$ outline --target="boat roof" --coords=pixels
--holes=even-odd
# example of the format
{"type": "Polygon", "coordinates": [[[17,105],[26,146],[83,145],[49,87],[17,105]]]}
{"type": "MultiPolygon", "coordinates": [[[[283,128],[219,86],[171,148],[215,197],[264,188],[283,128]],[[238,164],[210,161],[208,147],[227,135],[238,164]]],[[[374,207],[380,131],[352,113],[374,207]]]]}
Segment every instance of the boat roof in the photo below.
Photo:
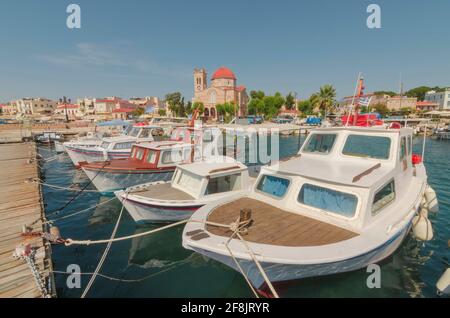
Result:
{"type": "Polygon", "coordinates": [[[284,174],[300,176],[325,182],[356,187],[370,188],[376,184],[381,180],[383,180],[394,170],[394,166],[388,162],[381,162],[377,160],[330,160],[326,157],[322,158],[318,156],[307,156],[302,155],[293,159],[279,163],[278,168],[276,165],[262,167],[265,169],[278,173],[280,172],[284,174]]]}
{"type": "Polygon", "coordinates": [[[340,126],[338,127],[323,127],[312,129],[311,132],[332,132],[351,131],[361,133],[374,133],[381,134],[379,133],[394,134],[409,134],[413,132],[413,129],[409,127],[405,127],[398,129],[388,129],[382,126],[363,127],[353,126],[340,126]]]}
{"type": "Polygon", "coordinates": [[[221,174],[233,171],[234,172],[245,170],[247,169],[247,166],[229,157],[218,156],[211,159],[199,161],[197,162],[179,165],[178,167],[182,169],[190,172],[196,175],[204,177],[213,175],[217,174],[221,174]]]}
{"type": "Polygon", "coordinates": [[[163,150],[172,149],[176,147],[191,147],[191,145],[192,144],[188,143],[167,140],[165,141],[161,141],[145,142],[137,144],[135,145],[137,146],[154,150],[163,150]]]}
{"type": "Polygon", "coordinates": [[[111,143],[112,142],[135,142],[137,139],[137,137],[133,137],[125,135],[118,135],[120,136],[108,137],[102,139],[103,141],[111,143]]]}

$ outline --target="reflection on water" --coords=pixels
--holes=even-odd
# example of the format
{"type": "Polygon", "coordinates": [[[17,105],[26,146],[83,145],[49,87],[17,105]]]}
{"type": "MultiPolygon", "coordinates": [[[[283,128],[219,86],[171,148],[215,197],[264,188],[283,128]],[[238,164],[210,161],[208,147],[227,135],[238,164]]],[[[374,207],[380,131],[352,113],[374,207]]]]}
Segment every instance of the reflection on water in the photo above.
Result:
{"type": "MultiPolygon", "coordinates": [[[[97,278],[88,296],[93,297],[253,297],[244,280],[237,272],[217,262],[184,249],[181,245],[182,226],[154,234],[113,244],[103,267],[101,273],[117,278],[130,280],[143,279],[135,282],[112,281],[101,277],[97,278]]],[[[445,268],[442,259],[450,256],[447,242],[450,238],[450,176],[449,172],[450,158],[450,142],[444,141],[427,140],[426,163],[430,183],[436,191],[440,202],[440,210],[438,214],[429,216],[433,223],[435,238],[429,242],[419,242],[410,236],[393,256],[381,263],[381,289],[367,289],[366,282],[368,275],[364,269],[358,271],[325,277],[305,279],[294,284],[281,287],[281,295],[285,297],[436,297],[435,285],[445,268]]],[[[63,236],[79,239],[101,239],[109,237],[120,212],[121,206],[119,200],[106,201],[112,199],[92,192],[83,194],[54,218],[64,216],[97,204],[106,203],[93,209],[56,222],[63,236]]],[[[79,264],[83,272],[93,272],[104,250],[105,245],[93,245],[89,246],[53,246],[54,269],[64,271],[69,264],[79,264]]],[[[82,187],[89,182],[82,171],[74,169],[69,159],[64,156],[58,156],[58,160],[50,161],[44,165],[45,182],[69,188],[74,183],[82,187]]],[[[44,188],[44,198],[48,211],[61,207],[77,193],[44,188]]],[[[153,225],[136,225],[126,212],[124,212],[117,236],[121,236],[144,232],[157,227],[153,225]]],[[[300,144],[297,136],[280,137],[281,157],[290,156],[296,153],[300,144]]],[[[56,281],[59,297],[79,297],[83,290],[66,288],[66,275],[56,274],[56,281]]],[[[414,142],[416,154],[421,152],[422,140],[417,138],[414,142]]],[[[82,276],[82,287],[86,286],[90,276],[82,276]]],[[[55,155],[42,150],[43,157],[50,157],[55,155]]]]}

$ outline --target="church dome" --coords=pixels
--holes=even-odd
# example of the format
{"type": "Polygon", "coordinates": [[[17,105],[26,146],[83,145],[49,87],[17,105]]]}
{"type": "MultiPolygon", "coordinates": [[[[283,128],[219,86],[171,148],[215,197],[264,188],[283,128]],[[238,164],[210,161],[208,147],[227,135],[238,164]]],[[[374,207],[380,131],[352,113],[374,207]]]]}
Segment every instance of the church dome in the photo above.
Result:
{"type": "Polygon", "coordinates": [[[231,79],[236,80],[236,77],[232,71],[228,68],[224,67],[221,67],[215,71],[211,79],[213,80],[218,79],[231,79]]]}

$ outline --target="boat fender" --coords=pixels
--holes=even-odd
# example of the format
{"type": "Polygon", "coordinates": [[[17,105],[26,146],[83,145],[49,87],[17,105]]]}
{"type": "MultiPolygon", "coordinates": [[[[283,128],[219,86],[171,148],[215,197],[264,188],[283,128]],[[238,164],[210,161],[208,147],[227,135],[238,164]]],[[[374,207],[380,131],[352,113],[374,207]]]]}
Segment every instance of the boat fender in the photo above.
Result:
{"type": "Polygon", "coordinates": [[[419,214],[419,215],[414,217],[413,220],[413,233],[417,240],[428,241],[432,240],[433,236],[433,230],[432,225],[427,216],[427,212],[426,209],[422,209],[419,214]]]}
{"type": "Polygon", "coordinates": [[[435,213],[437,213],[439,209],[439,206],[436,193],[429,185],[425,191],[425,197],[427,206],[429,211],[435,213]]]}
{"type": "Polygon", "coordinates": [[[438,295],[445,295],[443,294],[449,295],[450,293],[450,268],[447,268],[447,269],[438,281],[436,285],[438,291],[438,295]]]}

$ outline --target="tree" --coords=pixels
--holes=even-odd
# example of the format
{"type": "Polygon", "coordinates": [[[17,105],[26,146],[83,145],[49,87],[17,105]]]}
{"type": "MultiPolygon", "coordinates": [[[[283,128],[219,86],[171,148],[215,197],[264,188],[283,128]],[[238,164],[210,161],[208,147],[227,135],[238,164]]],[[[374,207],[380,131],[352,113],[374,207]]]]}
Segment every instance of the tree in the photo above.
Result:
{"type": "Polygon", "coordinates": [[[132,111],[132,115],[136,117],[138,117],[144,114],[145,113],[145,109],[142,107],[138,107],[132,111]]]}
{"type": "Polygon", "coordinates": [[[236,110],[236,104],[233,102],[224,102],[226,103],[216,105],[216,110],[218,114],[224,116],[224,120],[227,122],[229,122],[234,115],[236,110]]]}
{"type": "Polygon", "coordinates": [[[166,110],[164,109],[159,109],[158,112],[159,115],[162,116],[166,116],[166,110]]]}
{"type": "Polygon", "coordinates": [[[299,101],[297,106],[298,110],[303,114],[301,115],[312,115],[313,113],[313,106],[310,99],[306,99],[308,100],[299,101]]]}
{"type": "Polygon", "coordinates": [[[385,117],[389,114],[389,110],[385,104],[378,103],[371,106],[371,110],[372,109],[378,113],[383,117],[385,117]]]}
{"type": "Polygon", "coordinates": [[[378,96],[383,95],[389,95],[391,97],[395,96],[398,94],[392,91],[376,91],[375,90],[374,95],[378,96]]]}
{"type": "Polygon", "coordinates": [[[185,116],[185,112],[184,97],[183,98],[180,92],[173,92],[175,93],[170,93],[165,96],[165,99],[168,104],[168,107],[171,112],[180,117],[185,116]]]}
{"type": "Polygon", "coordinates": [[[409,97],[416,97],[419,101],[423,101],[425,99],[425,95],[428,91],[432,90],[432,88],[427,86],[421,86],[412,89],[406,92],[405,95],[409,97]]]}
{"type": "Polygon", "coordinates": [[[285,101],[285,103],[286,109],[291,110],[294,108],[295,104],[295,99],[291,92],[286,96],[285,101]]]}
{"type": "Polygon", "coordinates": [[[191,108],[191,113],[193,113],[195,109],[198,109],[199,113],[199,115],[202,115],[204,113],[205,109],[205,107],[203,103],[201,102],[194,102],[191,108]]]}
{"type": "Polygon", "coordinates": [[[310,98],[312,103],[314,107],[319,109],[321,111],[322,115],[326,116],[327,113],[330,112],[335,103],[336,92],[335,88],[331,85],[328,84],[321,87],[318,93],[315,94],[310,98]]]}

